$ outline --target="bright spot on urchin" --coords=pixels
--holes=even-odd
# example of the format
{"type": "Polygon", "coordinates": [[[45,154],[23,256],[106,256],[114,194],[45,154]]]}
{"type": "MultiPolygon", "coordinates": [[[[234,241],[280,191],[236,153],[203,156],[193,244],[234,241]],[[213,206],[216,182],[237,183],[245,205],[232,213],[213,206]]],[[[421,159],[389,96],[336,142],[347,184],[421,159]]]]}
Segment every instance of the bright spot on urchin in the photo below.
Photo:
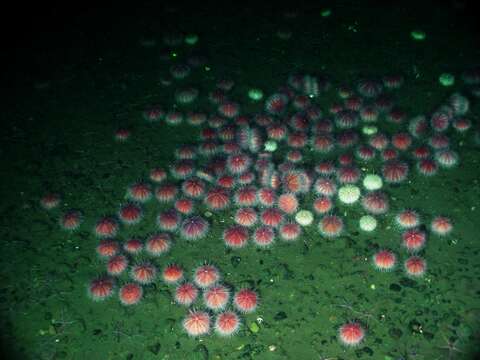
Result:
{"type": "Polygon", "coordinates": [[[265,142],[264,147],[265,151],[269,152],[273,152],[276,151],[278,146],[276,142],[272,140],[269,140],[265,142]]]}
{"type": "Polygon", "coordinates": [[[440,84],[446,87],[454,85],[455,82],[455,78],[453,74],[447,73],[442,73],[441,75],[440,73],[438,80],[440,84]]]}
{"type": "Polygon", "coordinates": [[[347,204],[352,204],[359,200],[361,194],[360,189],[356,185],[348,184],[349,185],[342,186],[338,191],[338,197],[341,202],[347,204]]]}
{"type": "Polygon", "coordinates": [[[365,231],[370,232],[376,229],[377,225],[377,221],[373,216],[369,215],[365,215],[360,218],[359,223],[361,230],[365,231]]]}
{"type": "Polygon", "coordinates": [[[314,220],[312,212],[311,212],[307,210],[301,210],[295,215],[295,219],[297,223],[303,226],[307,226],[312,224],[313,220],[314,220]]]}
{"type": "Polygon", "coordinates": [[[377,175],[373,174],[368,174],[364,177],[363,184],[363,185],[366,189],[371,191],[381,189],[383,186],[383,181],[381,177],[377,175]]]}
{"type": "Polygon", "coordinates": [[[248,90],[248,96],[251,100],[255,101],[259,101],[262,99],[264,95],[262,90],[258,88],[252,88],[248,90]]]}
{"type": "Polygon", "coordinates": [[[378,132],[378,128],[376,126],[372,125],[364,125],[362,129],[362,133],[366,135],[373,135],[377,133],[378,132]]]}

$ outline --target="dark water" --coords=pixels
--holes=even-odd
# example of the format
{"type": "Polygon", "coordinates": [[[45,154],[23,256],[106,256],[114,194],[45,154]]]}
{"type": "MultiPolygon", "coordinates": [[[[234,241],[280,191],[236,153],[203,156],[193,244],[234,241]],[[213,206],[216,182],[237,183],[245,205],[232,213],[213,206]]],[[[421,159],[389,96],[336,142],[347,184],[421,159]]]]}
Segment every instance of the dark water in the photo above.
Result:
{"type": "MultiPolygon", "coordinates": [[[[39,6],[36,16],[14,9],[12,19],[22,19],[25,27],[16,33],[4,32],[10,63],[5,69],[3,100],[1,216],[2,260],[1,308],[3,349],[13,359],[474,359],[479,347],[479,271],[477,229],[479,222],[478,85],[464,82],[465,72],[479,64],[478,38],[470,4],[459,2],[341,2],[305,6],[273,7],[267,6],[145,3],[131,8],[119,5],[93,8],[84,3],[73,14],[65,5],[39,6]],[[335,211],[345,222],[344,232],[334,239],[321,236],[317,228],[320,214],[295,242],[287,243],[277,238],[274,245],[263,250],[250,242],[244,249],[226,249],[222,239],[223,229],[232,225],[235,207],[205,215],[207,207],[198,201],[195,212],[207,218],[211,226],[206,238],[187,243],[174,231],[172,248],[165,256],[132,258],[130,262],[151,261],[161,271],[169,262],[181,264],[190,279],[194,268],[206,261],[216,265],[233,292],[243,287],[256,289],[261,299],[255,312],[241,316],[241,331],[227,339],[214,334],[192,339],[182,328],[182,320],[189,311],[173,302],[174,287],[159,279],[144,288],[144,297],[138,305],[122,306],[116,292],[104,302],[92,302],[86,290],[91,280],[105,271],[105,263],[94,251],[99,242],[92,230],[100,216],[116,214],[130,183],[147,179],[152,167],[168,168],[175,160],[175,150],[184,144],[200,144],[201,126],[149,123],[142,118],[142,111],[151,104],[159,104],[167,111],[217,113],[208,95],[220,79],[234,80],[234,88],[226,94],[251,118],[263,110],[263,103],[248,99],[248,89],[259,88],[267,99],[297,73],[330,80],[330,87],[310,100],[330,119],[330,105],[343,102],[338,95],[339,86],[356,87],[360,79],[381,80],[384,75],[399,74],[405,81],[398,90],[385,90],[407,115],[403,124],[391,124],[383,114],[374,125],[388,136],[407,129],[408,120],[422,113],[428,118],[456,92],[469,99],[469,110],[464,116],[473,126],[463,134],[450,127],[445,133],[459,158],[458,165],[427,178],[418,173],[409,150],[399,155],[411,168],[406,182],[384,185],[383,190],[391,200],[388,213],[377,216],[378,226],[372,234],[359,230],[358,221],[366,212],[360,204],[343,205],[334,197],[335,211]],[[428,241],[419,254],[428,262],[425,275],[418,278],[407,276],[402,264],[409,255],[401,244],[401,232],[395,224],[395,215],[404,208],[415,208],[421,216],[428,241]],[[367,331],[364,340],[356,347],[344,346],[337,337],[340,325],[355,320],[367,331]],[[390,248],[398,257],[399,264],[393,272],[375,271],[370,258],[380,248],[390,248]],[[184,63],[198,55],[207,60],[183,80],[171,79],[170,66],[184,63]],[[79,229],[71,233],[59,227],[59,217],[70,209],[79,209],[84,217],[79,229]],[[446,238],[431,233],[429,223],[437,215],[449,216],[455,228],[446,238]],[[191,86],[199,90],[199,98],[191,105],[175,105],[175,91],[191,86]],[[59,193],[62,201],[56,209],[44,210],[39,201],[46,193],[59,193]],[[441,73],[453,74],[456,83],[443,87],[438,81],[441,73]],[[128,129],[132,135],[123,143],[113,137],[118,129],[128,129]],[[198,44],[184,44],[185,34],[198,34],[198,44]],[[423,42],[411,39],[414,29],[426,33],[423,42]]],[[[133,236],[144,239],[158,230],[155,216],[172,204],[161,205],[154,199],[143,205],[144,219],[136,226],[121,225],[117,238],[121,241],[133,236]]],[[[305,159],[296,166],[309,172],[324,159],[337,160],[341,153],[353,153],[355,147],[320,155],[307,147],[300,149],[305,159]]],[[[380,155],[371,163],[354,162],[363,173],[381,173],[380,155]]],[[[283,162],[289,147],[282,141],[273,156],[276,165],[283,162]]],[[[315,196],[313,192],[298,195],[302,209],[310,209],[315,196]]],[[[280,123],[297,111],[290,103],[285,113],[274,118],[280,123]]],[[[412,147],[428,142],[429,132],[414,141],[412,147]]],[[[119,287],[130,279],[126,273],[117,280],[119,287]]],[[[355,128],[363,143],[369,139],[360,132],[362,124],[355,128]]],[[[194,304],[197,309],[205,308],[201,299],[194,304]]],[[[196,163],[201,167],[208,161],[203,158],[196,163]]],[[[302,88],[293,90],[296,95],[306,92],[302,88]]]]}

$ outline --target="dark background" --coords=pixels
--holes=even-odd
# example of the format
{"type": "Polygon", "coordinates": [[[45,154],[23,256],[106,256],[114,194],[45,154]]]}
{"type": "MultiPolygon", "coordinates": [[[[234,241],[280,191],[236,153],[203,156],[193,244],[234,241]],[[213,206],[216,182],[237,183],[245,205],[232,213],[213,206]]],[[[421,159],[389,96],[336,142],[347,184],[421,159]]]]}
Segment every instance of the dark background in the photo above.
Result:
{"type": "MultiPolygon", "coordinates": [[[[307,12],[347,2],[297,1],[290,4],[271,1],[181,1],[138,1],[130,3],[109,1],[92,2],[84,1],[73,2],[61,1],[50,1],[38,3],[18,2],[3,4],[1,11],[1,32],[3,48],[9,50],[3,54],[15,62],[19,60],[43,57],[43,61],[48,61],[48,52],[78,46],[92,46],[108,40],[119,30],[133,21],[143,28],[145,32],[159,30],[176,25],[171,15],[176,14],[183,16],[200,16],[213,19],[217,16],[234,18],[245,12],[251,17],[257,17],[259,22],[267,21],[275,14],[280,14],[287,10],[307,12]]],[[[458,21],[460,25],[470,24],[472,32],[478,33],[478,27],[475,20],[478,13],[478,3],[471,0],[427,1],[423,0],[413,1],[391,0],[393,1],[371,0],[354,2],[368,12],[370,7],[382,8],[387,12],[399,12],[398,22],[402,21],[400,9],[405,9],[409,12],[424,13],[425,25],[428,25],[428,14],[440,11],[452,11],[452,21],[458,21]]]]}

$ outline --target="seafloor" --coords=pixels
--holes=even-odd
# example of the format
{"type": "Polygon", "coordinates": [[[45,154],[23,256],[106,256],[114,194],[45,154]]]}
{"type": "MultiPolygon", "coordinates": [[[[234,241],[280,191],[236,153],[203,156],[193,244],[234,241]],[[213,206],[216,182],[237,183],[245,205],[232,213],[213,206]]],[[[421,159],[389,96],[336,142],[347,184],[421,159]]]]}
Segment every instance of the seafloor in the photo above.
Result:
{"type": "MultiPolygon", "coordinates": [[[[478,129],[479,101],[462,80],[462,72],[479,64],[479,44],[470,7],[463,3],[338,1],[302,7],[293,2],[290,7],[227,5],[217,7],[204,5],[156,4],[90,9],[82,7],[77,15],[51,15],[55,25],[47,24],[22,40],[13,54],[3,88],[1,165],[1,274],[0,295],[2,350],[8,359],[390,359],[474,359],[480,345],[479,227],[480,205],[478,129]],[[251,87],[261,88],[266,96],[276,91],[293,73],[326,74],[332,82],[331,90],[315,100],[325,111],[333,101],[339,84],[355,85],[360,78],[380,78],[387,74],[401,74],[406,81],[394,97],[408,115],[429,114],[452,94],[459,91],[470,99],[468,117],[474,125],[465,134],[449,133],[453,149],[461,156],[458,166],[425,178],[412,169],[406,182],[384,188],[391,198],[390,213],[379,217],[379,228],[373,233],[360,232],[357,219],[364,213],[360,206],[339,206],[339,213],[345,216],[346,228],[341,237],[330,240],[319,235],[315,224],[306,228],[298,241],[261,249],[251,245],[239,250],[227,250],[221,238],[223,228],[231,222],[232,211],[217,212],[210,218],[211,230],[206,238],[194,243],[178,240],[167,256],[153,260],[159,268],[176,261],[189,271],[206,260],[218,266],[226,283],[236,288],[247,286],[256,288],[262,300],[256,312],[244,316],[241,330],[229,339],[213,335],[197,338],[189,337],[180,326],[187,310],[171,302],[173,288],[160,280],[146,287],[141,303],[127,308],[116,297],[96,303],[87,296],[87,285],[105,266],[94,253],[98,241],[92,230],[99,216],[116,213],[130,183],[147,177],[153,167],[169,168],[179,144],[198,143],[200,128],[184,124],[147,123],[141,113],[149,104],[160,104],[166,109],[174,108],[174,90],[186,84],[199,89],[201,95],[195,103],[179,109],[216,112],[206,96],[220,78],[233,80],[235,85],[229,96],[238,102],[245,115],[264,110],[261,102],[255,103],[246,96],[251,87]],[[453,219],[454,231],[445,239],[430,235],[422,255],[428,262],[427,274],[417,280],[407,277],[401,266],[389,273],[374,270],[370,258],[378,247],[389,247],[405,258],[393,220],[396,212],[404,208],[416,208],[425,220],[442,213],[453,219]],[[172,64],[185,62],[192,53],[205,56],[208,62],[186,79],[164,84],[172,64]],[[347,348],[337,339],[339,325],[351,320],[360,321],[368,331],[362,344],[347,348]],[[79,230],[70,233],[60,228],[58,221],[61,212],[78,208],[85,216],[79,230]],[[51,191],[62,195],[61,206],[48,212],[39,205],[40,198],[51,191]],[[198,44],[167,45],[163,40],[176,34],[198,34],[198,44]],[[131,137],[125,142],[114,141],[114,133],[119,127],[131,130],[131,137]],[[445,88],[437,81],[441,73],[454,74],[456,82],[445,88]],[[423,41],[412,40],[411,31],[418,29],[427,35],[423,41]],[[325,9],[331,9],[330,16],[321,16],[325,9]]],[[[145,205],[145,219],[138,225],[122,231],[120,236],[146,236],[156,230],[155,216],[160,207],[154,201],[145,205]]],[[[313,167],[318,158],[312,157],[302,167],[313,167]]]]}

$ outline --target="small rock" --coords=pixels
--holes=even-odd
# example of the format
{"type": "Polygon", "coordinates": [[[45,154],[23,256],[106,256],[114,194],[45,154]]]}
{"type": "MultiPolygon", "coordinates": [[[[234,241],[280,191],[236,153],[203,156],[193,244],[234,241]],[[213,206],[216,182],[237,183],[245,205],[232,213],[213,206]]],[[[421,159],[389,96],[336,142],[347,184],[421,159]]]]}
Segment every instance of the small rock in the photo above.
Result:
{"type": "Polygon", "coordinates": [[[274,317],[275,322],[276,321],[280,321],[283,320],[287,318],[287,314],[285,312],[281,311],[277,313],[274,317]]]}

